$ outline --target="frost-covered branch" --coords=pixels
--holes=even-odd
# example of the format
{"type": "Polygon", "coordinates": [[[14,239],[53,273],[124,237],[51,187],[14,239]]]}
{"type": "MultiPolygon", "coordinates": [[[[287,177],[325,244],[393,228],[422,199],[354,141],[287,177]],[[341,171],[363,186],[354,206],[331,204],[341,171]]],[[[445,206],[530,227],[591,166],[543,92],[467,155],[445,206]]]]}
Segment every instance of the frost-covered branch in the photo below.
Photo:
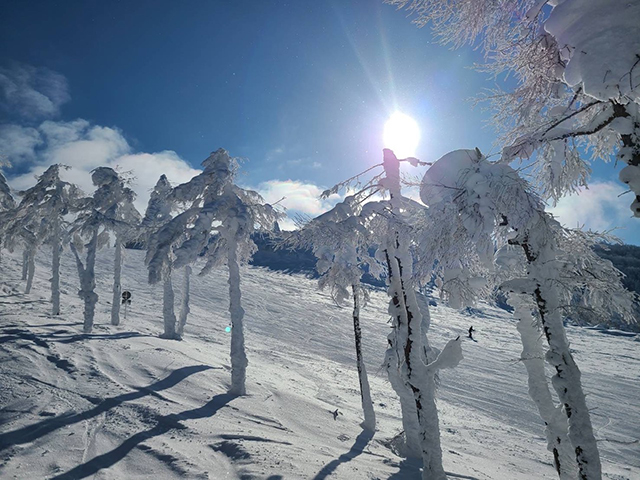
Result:
{"type": "MultiPolygon", "coordinates": [[[[621,178],[624,183],[640,178],[640,118],[638,111],[640,100],[640,42],[638,32],[640,20],[640,3],[634,2],[622,3],[615,8],[603,0],[507,0],[500,2],[457,0],[386,0],[410,11],[419,27],[430,24],[441,41],[458,47],[470,43],[485,51],[485,62],[476,67],[495,76],[511,76],[517,83],[511,91],[494,91],[479,98],[489,102],[493,109],[493,122],[499,132],[504,162],[510,162],[516,158],[528,160],[535,154],[538,166],[530,171],[542,196],[553,201],[587,183],[589,170],[583,151],[591,150],[592,157],[607,160],[613,155],[630,166],[621,178]]],[[[635,196],[630,208],[635,216],[640,217],[640,181],[630,183],[635,196]]]]}

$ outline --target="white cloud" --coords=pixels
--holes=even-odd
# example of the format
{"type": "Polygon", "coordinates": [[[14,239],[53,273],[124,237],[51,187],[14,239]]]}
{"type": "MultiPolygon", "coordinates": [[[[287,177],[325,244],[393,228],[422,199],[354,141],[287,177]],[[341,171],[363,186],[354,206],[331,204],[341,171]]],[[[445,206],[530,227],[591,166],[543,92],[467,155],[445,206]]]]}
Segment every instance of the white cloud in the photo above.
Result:
{"type": "Polygon", "coordinates": [[[326,199],[320,198],[321,193],[326,189],[311,183],[307,183],[295,180],[271,180],[261,183],[254,189],[260,193],[267,203],[275,203],[284,198],[285,199],[277,203],[287,209],[288,218],[283,219],[280,223],[281,228],[288,230],[294,229],[295,225],[293,219],[297,214],[307,215],[314,218],[330,209],[343,198],[339,195],[332,195],[326,199]]]}
{"type": "Polygon", "coordinates": [[[594,231],[604,231],[619,227],[624,227],[630,223],[631,212],[629,208],[630,201],[625,197],[619,198],[618,195],[624,191],[624,185],[614,182],[592,182],[587,189],[582,189],[579,193],[564,197],[553,207],[549,207],[548,211],[554,215],[562,224],[570,228],[581,226],[594,231]]]}
{"type": "Polygon", "coordinates": [[[2,109],[11,114],[15,114],[28,120],[34,120],[53,117],[59,114],[61,105],[70,100],[67,81],[63,75],[45,68],[38,68],[27,65],[14,65],[8,68],[0,68],[0,105],[2,109]]]}
{"type": "MultiPolygon", "coordinates": [[[[34,176],[41,175],[48,166],[58,163],[73,167],[61,173],[65,180],[75,183],[86,193],[91,194],[95,189],[91,181],[90,172],[98,166],[109,166],[120,172],[131,172],[135,178],[132,187],[137,193],[136,207],[143,213],[146,207],[150,192],[162,173],[174,184],[186,182],[200,171],[193,168],[173,151],[165,151],[154,153],[134,153],[120,131],[114,128],[92,125],[87,120],[79,119],[71,122],[44,121],[35,131],[42,143],[27,164],[27,159],[23,159],[22,164],[31,165],[28,172],[9,179],[10,186],[17,190],[24,190],[34,184],[34,176]]],[[[16,135],[11,135],[11,130],[6,137],[8,148],[13,151],[26,150],[23,130],[15,129],[16,135]]]]}
{"type": "Polygon", "coordinates": [[[71,122],[57,122],[47,121],[42,124],[41,129],[46,137],[47,148],[41,155],[48,164],[61,163],[80,170],[90,171],[99,166],[110,166],[111,162],[124,155],[130,153],[131,149],[121,132],[113,128],[90,125],[86,120],[78,120],[71,122]]]}
{"type": "Polygon", "coordinates": [[[24,160],[32,160],[35,155],[35,148],[42,143],[41,133],[36,129],[31,127],[24,127],[17,125],[7,124],[5,125],[0,125],[0,155],[12,164],[20,163],[24,160]]]}
{"type": "Polygon", "coordinates": [[[161,174],[165,174],[170,182],[174,185],[184,183],[201,172],[193,168],[178,156],[177,152],[171,151],[163,151],[154,153],[140,153],[125,155],[118,158],[108,166],[112,166],[119,171],[130,171],[135,175],[135,179],[131,187],[135,190],[138,195],[136,202],[136,207],[143,213],[146,208],[150,193],[158,180],[161,174]]]}

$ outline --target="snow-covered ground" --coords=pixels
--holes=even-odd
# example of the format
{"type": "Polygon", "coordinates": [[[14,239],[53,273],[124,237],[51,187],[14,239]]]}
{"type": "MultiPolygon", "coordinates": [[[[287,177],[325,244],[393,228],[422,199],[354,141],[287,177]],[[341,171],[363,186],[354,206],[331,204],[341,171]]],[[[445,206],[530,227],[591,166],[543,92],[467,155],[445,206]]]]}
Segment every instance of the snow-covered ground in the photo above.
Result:
{"type": "MultiPolygon", "coordinates": [[[[337,307],[327,293],[317,291],[314,280],[251,267],[241,269],[249,363],[246,397],[233,398],[225,394],[230,381],[226,269],[192,279],[191,312],[183,342],[157,338],[162,331],[162,286],[148,286],[142,251],[126,251],[122,288],[133,293],[133,302],[121,327],[109,326],[113,248],[100,253],[97,265],[99,303],[93,335],[82,336],[82,306],[77,296],[77,276],[71,256],[64,254],[62,269],[62,316],[49,317],[50,253],[41,251],[32,295],[22,295],[21,255],[4,253],[0,267],[0,477],[26,479],[129,478],[276,479],[413,479],[421,476],[415,464],[402,461],[388,445],[401,428],[399,405],[381,367],[388,329],[386,293],[373,290],[370,303],[362,312],[363,341],[379,428],[372,439],[361,432],[361,415],[350,309],[337,307]]],[[[443,306],[432,307],[431,344],[439,348],[474,325],[477,341],[464,341],[464,359],[457,369],[442,371],[439,399],[444,465],[451,479],[555,479],[551,454],[546,451],[542,424],[527,393],[525,367],[518,360],[521,348],[513,319],[503,311],[482,304],[473,318],[443,306]]],[[[640,479],[640,344],[635,337],[609,335],[596,330],[568,327],[568,335],[580,367],[607,479],[640,479]]],[[[174,285],[179,290],[182,272],[175,272],[174,285]]]]}

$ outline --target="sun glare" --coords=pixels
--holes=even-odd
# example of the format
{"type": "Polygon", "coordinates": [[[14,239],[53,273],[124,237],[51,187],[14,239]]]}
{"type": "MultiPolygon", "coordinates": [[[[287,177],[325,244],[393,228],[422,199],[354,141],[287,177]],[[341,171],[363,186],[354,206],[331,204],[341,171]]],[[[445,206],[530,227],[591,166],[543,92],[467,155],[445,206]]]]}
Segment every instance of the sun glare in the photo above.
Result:
{"type": "Polygon", "coordinates": [[[400,112],[394,112],[384,126],[383,141],[384,147],[393,150],[398,158],[402,158],[414,156],[420,139],[420,131],[417,122],[412,118],[407,115],[400,112]]]}

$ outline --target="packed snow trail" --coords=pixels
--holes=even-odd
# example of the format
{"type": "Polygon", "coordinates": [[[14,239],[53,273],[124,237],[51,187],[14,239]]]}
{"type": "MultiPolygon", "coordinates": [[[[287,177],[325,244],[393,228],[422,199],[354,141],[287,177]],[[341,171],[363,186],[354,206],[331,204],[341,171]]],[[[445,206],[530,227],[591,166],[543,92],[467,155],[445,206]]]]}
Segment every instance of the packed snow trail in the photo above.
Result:
{"type": "MultiPolygon", "coordinates": [[[[32,294],[24,296],[21,275],[21,252],[5,253],[0,268],[0,457],[0,478],[80,478],[96,474],[97,478],[304,479],[413,479],[421,476],[415,465],[394,455],[391,438],[401,430],[399,406],[381,368],[388,330],[386,293],[372,291],[370,303],[361,312],[364,351],[378,423],[374,439],[363,439],[350,307],[338,308],[327,293],[317,292],[315,280],[249,267],[241,269],[248,357],[247,396],[234,398],[225,395],[229,385],[228,276],[226,269],[191,278],[191,310],[182,342],[157,338],[162,331],[162,285],[148,286],[142,252],[128,250],[122,273],[122,288],[133,293],[128,317],[117,327],[110,325],[113,248],[98,252],[96,264],[96,292],[99,296],[93,334],[82,335],[82,309],[73,257],[65,250],[61,268],[61,316],[50,317],[50,251],[39,251],[32,294]]],[[[504,480],[556,479],[540,418],[528,396],[525,369],[519,360],[521,348],[514,318],[502,311],[482,305],[470,316],[439,305],[432,308],[431,336],[438,345],[463,334],[473,323],[479,343],[464,341],[464,359],[456,370],[443,371],[439,397],[444,465],[450,479],[461,478],[504,480]]],[[[574,353],[581,365],[606,479],[619,480],[640,478],[640,407],[635,400],[639,397],[640,343],[629,337],[605,335],[591,329],[567,328],[574,353]]],[[[175,285],[183,285],[182,270],[175,271],[175,285]]],[[[176,302],[181,301],[181,287],[176,289],[176,302]]]]}

